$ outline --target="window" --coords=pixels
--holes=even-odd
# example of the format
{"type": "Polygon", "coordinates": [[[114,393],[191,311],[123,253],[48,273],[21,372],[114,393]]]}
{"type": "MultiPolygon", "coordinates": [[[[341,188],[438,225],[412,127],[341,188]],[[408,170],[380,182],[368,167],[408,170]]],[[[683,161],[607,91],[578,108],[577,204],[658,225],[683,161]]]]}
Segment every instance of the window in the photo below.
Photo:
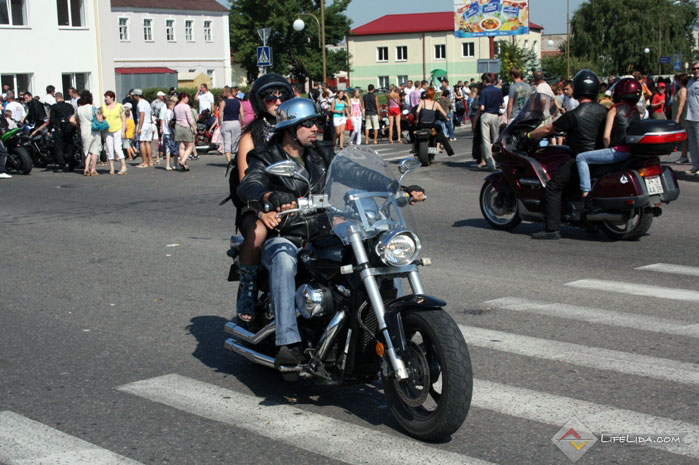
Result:
{"type": "Polygon", "coordinates": [[[153,41],[153,36],[152,29],[153,19],[149,18],[144,18],[143,21],[144,40],[148,42],[153,41]]]}
{"type": "Polygon", "coordinates": [[[175,20],[171,19],[167,19],[169,20],[166,20],[166,37],[167,41],[175,41],[175,20]]]}
{"type": "Polygon", "coordinates": [[[435,45],[435,59],[440,60],[442,60],[446,58],[446,45],[444,44],[438,44],[440,45],[435,45]]]}
{"type": "Polygon", "coordinates": [[[407,61],[407,46],[397,46],[396,49],[396,61],[407,61]]]}
{"type": "Polygon", "coordinates": [[[191,73],[195,73],[196,71],[196,69],[188,69],[188,72],[191,73]]]}
{"type": "Polygon", "coordinates": [[[25,0],[0,0],[0,25],[22,26],[27,25],[26,19],[25,0]]]}
{"type": "Polygon", "coordinates": [[[378,87],[381,88],[388,88],[389,86],[389,76],[379,76],[378,79],[378,87]]]}
{"type": "Polygon", "coordinates": [[[212,21],[210,20],[205,20],[203,24],[204,24],[204,40],[210,43],[213,39],[212,38],[212,21]]]}
{"type": "Polygon", "coordinates": [[[71,27],[85,27],[83,0],[57,0],[58,22],[58,26],[71,27]]]}
{"type": "Polygon", "coordinates": [[[211,87],[215,87],[214,80],[214,74],[215,70],[213,69],[208,69],[207,68],[206,73],[210,80],[210,83],[211,87]]]}
{"type": "Polygon", "coordinates": [[[380,62],[384,62],[388,61],[388,47],[377,47],[377,61],[380,62]]]}
{"type": "Polygon", "coordinates": [[[397,78],[398,85],[405,84],[407,84],[408,78],[408,76],[406,75],[398,75],[397,78]]]}
{"type": "Polygon", "coordinates": [[[26,91],[33,92],[31,84],[32,80],[32,74],[1,74],[1,85],[3,86],[8,85],[9,87],[16,95],[20,92],[26,91]]]}
{"type": "Polygon", "coordinates": [[[89,89],[89,79],[90,73],[63,73],[62,76],[62,82],[63,92],[66,96],[70,87],[74,87],[79,92],[84,89],[89,89]]]}
{"type": "Polygon", "coordinates": [[[185,40],[191,43],[194,39],[193,38],[193,20],[185,20],[185,40]]]}
{"type": "Polygon", "coordinates": [[[475,57],[475,44],[472,42],[466,42],[462,43],[462,57],[475,57]]]}
{"type": "Polygon", "coordinates": [[[121,41],[128,41],[129,39],[129,19],[127,18],[119,18],[119,37],[121,41]]]}

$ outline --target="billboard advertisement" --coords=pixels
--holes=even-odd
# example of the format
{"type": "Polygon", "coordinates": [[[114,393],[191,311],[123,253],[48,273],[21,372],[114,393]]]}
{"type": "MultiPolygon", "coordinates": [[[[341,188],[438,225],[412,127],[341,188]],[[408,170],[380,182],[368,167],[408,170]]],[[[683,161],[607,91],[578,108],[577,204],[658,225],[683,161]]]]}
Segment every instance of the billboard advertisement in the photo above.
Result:
{"type": "Polygon", "coordinates": [[[529,33],[529,0],[455,0],[454,7],[455,34],[457,38],[503,36],[525,34],[529,33]]]}

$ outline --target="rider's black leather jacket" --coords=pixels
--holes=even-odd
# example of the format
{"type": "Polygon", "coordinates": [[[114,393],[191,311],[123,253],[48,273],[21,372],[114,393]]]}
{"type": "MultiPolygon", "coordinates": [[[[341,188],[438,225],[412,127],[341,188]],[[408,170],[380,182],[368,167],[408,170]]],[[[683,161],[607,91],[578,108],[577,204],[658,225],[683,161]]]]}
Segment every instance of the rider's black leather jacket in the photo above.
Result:
{"type": "MultiPolygon", "coordinates": [[[[275,191],[292,193],[296,198],[308,196],[308,184],[300,179],[268,175],[264,170],[268,165],[281,161],[294,159],[283,150],[281,145],[275,138],[269,142],[261,147],[256,147],[247,154],[248,168],[244,178],[237,190],[237,195],[242,202],[254,208],[258,208],[264,194],[275,191]]],[[[299,245],[305,242],[328,234],[331,229],[326,214],[321,212],[313,215],[287,215],[282,222],[275,230],[278,235],[286,238],[299,245]]],[[[334,155],[333,142],[319,142],[312,147],[306,149],[303,156],[305,166],[301,174],[311,182],[312,194],[323,194],[327,172],[334,155]]],[[[361,187],[371,190],[386,190],[391,181],[390,179],[347,160],[348,166],[336,170],[335,178],[340,176],[346,180],[341,183],[347,185],[361,187]]]]}

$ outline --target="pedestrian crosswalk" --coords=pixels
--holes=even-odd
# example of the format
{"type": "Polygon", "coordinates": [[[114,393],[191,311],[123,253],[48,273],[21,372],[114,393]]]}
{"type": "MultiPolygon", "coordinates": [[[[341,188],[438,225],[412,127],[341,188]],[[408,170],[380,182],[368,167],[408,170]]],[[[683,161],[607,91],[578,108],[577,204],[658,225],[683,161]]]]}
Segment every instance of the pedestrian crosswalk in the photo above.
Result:
{"type": "MultiPolygon", "coordinates": [[[[397,432],[383,430],[361,420],[325,415],[287,404],[282,405],[225,387],[175,373],[171,373],[115,386],[116,392],[138,399],[144,409],[151,409],[157,404],[171,408],[182,415],[199,417],[266,438],[272,443],[285,444],[329,459],[352,464],[463,464],[486,465],[496,462],[490,457],[455,452],[446,447],[421,443],[397,432]]],[[[648,442],[643,446],[671,454],[669,463],[689,463],[699,459],[699,422],[672,418],[672,412],[649,414],[653,399],[635,399],[638,411],[616,406],[614,397],[601,396],[599,403],[589,401],[596,393],[590,393],[584,400],[565,392],[566,380],[554,389],[513,385],[478,376],[479,366],[474,366],[475,374],[472,407],[467,423],[455,436],[464,439],[482,424],[486,415],[501,415],[503,426],[511,418],[550,428],[550,436],[541,440],[543,444],[574,416],[594,432],[679,434],[682,442],[648,442]]],[[[696,392],[699,385],[699,364],[552,339],[550,335],[531,336],[460,323],[460,329],[475,356],[481,350],[493,350],[521,361],[527,359],[604,371],[607,378],[614,376],[615,385],[637,384],[644,381],[669,383],[685,396],[677,398],[678,403],[697,401],[686,398],[686,392],[696,392]]],[[[127,458],[10,411],[0,412],[0,464],[15,465],[42,464],[131,465],[149,461],[146,457],[127,458]]],[[[625,311],[505,296],[486,300],[483,304],[505,320],[510,315],[535,315],[560,320],[581,330],[594,330],[600,325],[660,340],[675,338],[692,344],[699,336],[699,322],[686,318],[666,318],[625,311]]],[[[596,290],[597,300],[604,300],[605,293],[624,293],[631,299],[650,297],[669,300],[668,305],[696,302],[699,291],[597,279],[582,279],[560,283],[560,287],[596,290]]],[[[649,264],[635,270],[690,276],[699,268],[668,264],[649,264]]],[[[611,449],[607,449],[611,463],[616,463],[611,449]]]]}

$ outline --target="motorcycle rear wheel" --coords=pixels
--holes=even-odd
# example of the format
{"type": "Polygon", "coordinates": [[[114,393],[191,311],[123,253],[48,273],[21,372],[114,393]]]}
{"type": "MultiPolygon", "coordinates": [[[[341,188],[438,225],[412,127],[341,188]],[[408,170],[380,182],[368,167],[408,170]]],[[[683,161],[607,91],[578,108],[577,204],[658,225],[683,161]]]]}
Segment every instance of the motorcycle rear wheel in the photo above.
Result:
{"type": "Polygon", "coordinates": [[[480,206],[483,216],[492,227],[499,230],[511,230],[518,226],[521,222],[516,201],[514,197],[514,193],[508,186],[506,191],[498,191],[495,184],[486,181],[483,186],[480,193],[480,206]],[[512,203],[513,207],[508,208],[508,202],[512,203]]]}
{"type": "Polygon", "coordinates": [[[625,223],[621,224],[604,221],[600,223],[601,230],[612,240],[635,240],[646,234],[650,228],[653,220],[653,214],[643,209],[636,209],[625,223]]]}
{"type": "Polygon", "coordinates": [[[8,158],[6,166],[20,174],[27,175],[31,173],[33,165],[32,160],[28,152],[22,147],[13,147],[8,150],[8,158]]]}
{"type": "Polygon", "coordinates": [[[430,157],[428,153],[428,143],[426,140],[418,142],[418,147],[417,151],[418,157],[423,167],[424,166],[429,166],[431,162],[430,157]]]}
{"type": "Polygon", "coordinates": [[[382,382],[391,412],[399,423],[411,437],[424,441],[442,441],[460,428],[466,417],[471,403],[473,384],[471,361],[466,343],[458,327],[452,318],[442,309],[427,310],[409,309],[401,313],[406,339],[406,349],[402,356],[410,375],[406,381],[398,381],[394,378],[382,376],[382,382]]]}

